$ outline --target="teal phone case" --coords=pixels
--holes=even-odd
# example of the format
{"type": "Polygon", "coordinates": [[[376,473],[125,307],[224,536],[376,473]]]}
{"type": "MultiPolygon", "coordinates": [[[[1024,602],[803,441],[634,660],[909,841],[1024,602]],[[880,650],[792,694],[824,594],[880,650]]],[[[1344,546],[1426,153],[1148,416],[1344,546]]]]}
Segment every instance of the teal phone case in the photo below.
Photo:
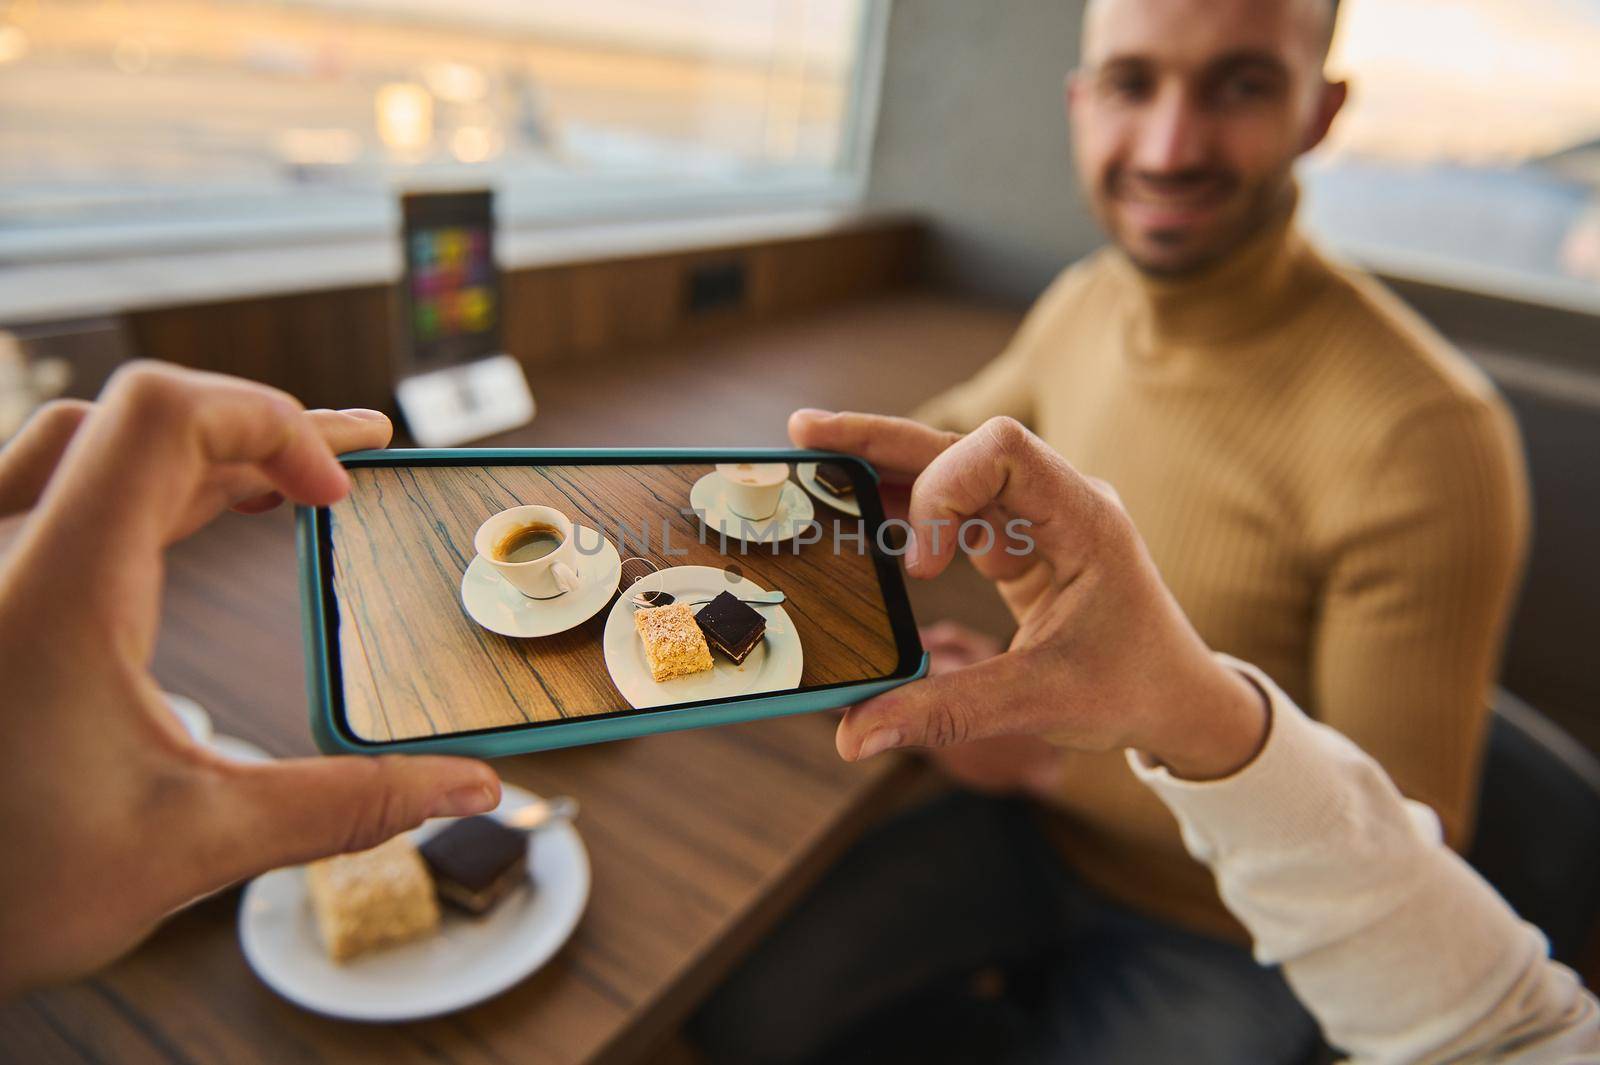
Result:
{"type": "MultiPolygon", "coordinates": [[[[917,669],[909,676],[809,692],[790,692],[736,702],[676,709],[649,709],[614,717],[484,733],[378,743],[365,742],[343,731],[334,714],[334,695],[327,654],[326,614],[322,581],[322,553],[314,508],[296,507],[296,529],[311,731],[318,749],[327,754],[443,753],[490,758],[845,707],[927,675],[928,655],[924,651],[917,669]]],[[[652,449],[399,449],[350,453],[340,458],[345,466],[392,464],[394,460],[448,458],[478,460],[485,464],[505,459],[558,461],[602,458],[685,459],[757,457],[788,462],[860,459],[818,451],[787,449],[660,448],[652,449]]],[[[862,462],[877,480],[876,470],[862,462]]]]}

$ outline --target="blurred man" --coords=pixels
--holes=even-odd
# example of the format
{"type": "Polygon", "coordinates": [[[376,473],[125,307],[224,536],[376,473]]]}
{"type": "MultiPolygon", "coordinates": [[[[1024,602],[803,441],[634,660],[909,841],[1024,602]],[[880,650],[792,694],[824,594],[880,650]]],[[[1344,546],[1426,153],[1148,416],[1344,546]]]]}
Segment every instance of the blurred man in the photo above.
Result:
{"type": "MultiPolygon", "coordinates": [[[[1600,1062],[1600,1005],[1572,971],[1550,960],[1548,942],[1445,845],[1435,812],[1401,796],[1369,756],[1329,727],[1309,721],[1259,669],[1207,650],[1166,590],[1112,490],[1083,477],[1013,419],[997,418],[962,438],[895,417],[814,411],[797,412],[790,429],[809,446],[854,452],[874,463],[887,484],[912,484],[905,512],[919,544],[905,567],[912,578],[934,578],[958,553],[950,538],[929,535],[931,522],[1026,520],[1037,533],[1036,550],[1018,557],[997,549],[972,555],[979,574],[1006,585],[1020,628],[1008,651],[967,668],[916,682],[851,707],[838,724],[836,747],[847,760],[898,747],[935,748],[967,738],[1031,735],[1068,749],[1125,752],[1130,770],[1180,821],[1189,853],[1212,868],[1224,901],[1251,933],[1256,958],[1280,964],[1289,984],[1351,1064],[1415,1062],[1600,1062]]],[[[1159,1020],[1167,1032],[1132,1045],[1126,1061],[1186,1061],[1184,1015],[1172,1003],[1159,1020]]],[[[990,1044],[965,1059],[1079,1062],[1071,1044],[1041,1025],[1029,1054],[1003,1056],[990,1044]]],[[[1056,923],[1048,910],[1034,915],[1039,937],[1056,923]]]]}
{"type": "MultiPolygon", "coordinates": [[[[1038,302],[1007,352],[969,382],[934,400],[917,415],[933,426],[967,432],[993,414],[1017,416],[1083,471],[1115,485],[1174,593],[1211,647],[1258,663],[1300,703],[1374,754],[1409,795],[1434,807],[1457,846],[1468,836],[1487,701],[1526,536],[1526,484],[1514,424],[1486,379],[1371,279],[1327,262],[1294,226],[1293,161],[1322,140],[1347,93],[1321,72],[1334,21],[1329,0],[1095,0],[1086,12],[1083,65],[1070,79],[1068,95],[1080,182],[1114,245],[1066,271],[1038,302]]],[[[984,783],[1043,791],[1064,810],[1065,855],[1081,877],[1116,899],[1197,930],[1234,935],[1206,872],[1186,859],[1173,821],[1113,758],[1059,757],[1041,748],[1010,749],[1001,763],[978,749],[946,760],[957,775],[983,757],[984,783]]],[[[959,661],[985,653],[981,641],[945,627],[931,643],[959,661]]]]}
{"type": "MultiPolygon", "coordinates": [[[[1006,353],[970,381],[927,405],[918,416],[938,428],[967,433],[995,414],[1021,419],[1080,470],[1115,485],[1169,587],[1209,647],[1261,665],[1301,705],[1375,755],[1407,794],[1435,808],[1453,844],[1468,835],[1488,697],[1526,537],[1526,486],[1514,425],[1487,380],[1372,280],[1326,261],[1295,227],[1294,160],[1323,140],[1348,91],[1323,75],[1335,19],[1332,0],[1092,0],[1085,13],[1082,66],[1069,77],[1068,102],[1080,181],[1113,245],[1066,271],[1039,300],[1006,353]]],[[[1116,754],[1062,753],[1036,739],[1016,737],[944,749],[934,759],[954,777],[984,791],[1038,798],[1056,811],[1048,830],[1069,871],[1067,933],[1049,946],[1080,958],[1074,1016],[1057,1019],[1074,1060],[1297,1061],[1314,1029],[1275,973],[1254,966],[1208,872],[1186,853],[1174,818],[1116,754]]],[[[786,1038],[815,1050],[842,1026],[918,997],[985,964],[1014,966],[1040,949],[1015,917],[1029,906],[1007,883],[1020,846],[989,814],[969,808],[904,821],[845,863],[795,919],[856,926],[828,940],[786,929],[705,1014],[708,1034],[777,991],[807,1030],[784,1028],[786,1038]],[[806,998],[811,971],[784,966],[832,941],[837,957],[820,965],[824,995],[806,998]],[[986,840],[946,867],[929,855],[950,837],[986,840]],[[960,883],[927,884],[933,867],[960,883]],[[837,959],[875,955],[875,965],[837,959]]],[[[948,623],[926,634],[936,674],[972,664],[1002,648],[948,623]]],[[[1001,585],[1012,606],[1030,590],[1001,585]]]]}

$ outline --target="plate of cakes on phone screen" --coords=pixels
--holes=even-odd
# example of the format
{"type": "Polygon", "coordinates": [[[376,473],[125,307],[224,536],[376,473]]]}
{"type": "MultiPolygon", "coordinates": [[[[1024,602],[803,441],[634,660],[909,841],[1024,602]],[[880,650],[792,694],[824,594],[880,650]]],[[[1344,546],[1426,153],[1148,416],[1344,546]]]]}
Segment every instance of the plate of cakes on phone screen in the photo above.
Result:
{"type": "Polygon", "coordinates": [[[861,517],[860,506],[855,494],[855,485],[849,468],[842,462],[806,462],[797,464],[796,477],[808,493],[841,513],[856,517],[861,517]]]}
{"type": "Polygon", "coordinates": [[[543,966],[569,938],[585,908],[590,888],[590,868],[584,843],[569,819],[546,820],[539,797],[505,783],[500,806],[491,815],[430,821],[375,848],[265,873],[247,885],[239,909],[239,938],[248,964],[268,986],[295,1004],[325,1015],[370,1022],[409,1020],[452,1012],[498,994],[543,966]],[[532,832],[528,821],[545,821],[532,832]]]}
{"type": "Polygon", "coordinates": [[[793,690],[799,686],[804,663],[800,639],[788,614],[780,604],[752,602],[770,591],[748,578],[728,570],[703,566],[681,566],[661,570],[621,593],[608,616],[603,637],[604,658],[612,680],[626,701],[635,709],[793,690]],[[641,606],[634,601],[636,593],[661,605],[641,606]]]}

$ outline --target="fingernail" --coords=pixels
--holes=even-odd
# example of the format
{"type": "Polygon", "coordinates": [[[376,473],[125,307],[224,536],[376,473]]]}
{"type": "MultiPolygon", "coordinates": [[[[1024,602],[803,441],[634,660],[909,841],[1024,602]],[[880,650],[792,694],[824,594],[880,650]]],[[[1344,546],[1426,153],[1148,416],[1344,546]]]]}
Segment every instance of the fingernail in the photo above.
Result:
{"type": "Polygon", "coordinates": [[[833,412],[824,409],[807,407],[798,409],[794,413],[797,415],[803,415],[812,418],[824,418],[833,416],[833,412]]]}
{"type": "Polygon", "coordinates": [[[906,552],[904,558],[904,564],[908,571],[915,566],[919,558],[918,539],[914,532],[907,534],[906,552]]]}
{"type": "Polygon", "coordinates": [[[380,411],[364,408],[347,408],[342,411],[343,414],[362,420],[373,421],[388,421],[387,416],[380,411]]]}
{"type": "Polygon", "coordinates": [[[438,799],[428,813],[427,817],[457,817],[484,813],[494,808],[495,800],[490,788],[480,785],[472,785],[455,789],[445,794],[438,799]]]}
{"type": "Polygon", "coordinates": [[[899,730],[891,729],[883,729],[872,733],[864,740],[858,752],[857,760],[865,760],[892,748],[899,746],[902,740],[902,735],[899,730]]]}

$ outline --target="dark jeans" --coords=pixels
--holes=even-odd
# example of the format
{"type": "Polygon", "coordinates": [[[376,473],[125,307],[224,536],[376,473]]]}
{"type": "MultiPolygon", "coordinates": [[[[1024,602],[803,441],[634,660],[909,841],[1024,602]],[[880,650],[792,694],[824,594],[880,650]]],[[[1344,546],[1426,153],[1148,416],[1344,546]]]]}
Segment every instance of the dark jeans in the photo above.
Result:
{"type": "Polygon", "coordinates": [[[1246,950],[1137,915],[1098,896],[1072,878],[1026,804],[955,792],[899,817],[867,835],[711,998],[690,1024],[689,1033],[713,1062],[764,1065],[783,1063],[990,1063],[1015,1065],[1184,1062],[1193,1065],[1300,1065],[1320,1046],[1317,1027],[1276,970],[1259,967],[1246,950]]]}

